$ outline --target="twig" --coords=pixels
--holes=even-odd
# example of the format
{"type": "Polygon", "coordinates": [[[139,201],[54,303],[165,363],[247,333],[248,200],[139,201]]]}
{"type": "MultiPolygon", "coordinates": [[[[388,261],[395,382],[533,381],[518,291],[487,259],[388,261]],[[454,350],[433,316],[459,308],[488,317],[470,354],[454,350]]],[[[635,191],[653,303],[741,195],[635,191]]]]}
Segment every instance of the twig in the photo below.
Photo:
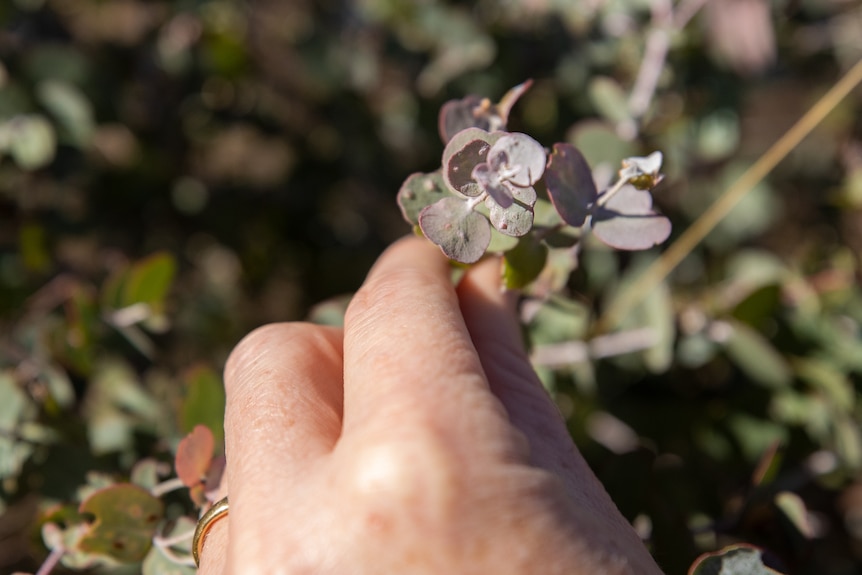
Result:
{"type": "Polygon", "coordinates": [[[175,490],[185,487],[185,485],[180,478],[176,477],[162,482],[152,487],[150,490],[151,495],[158,497],[175,490]]]}
{"type": "Polygon", "coordinates": [[[651,29],[646,39],[644,55],[628,102],[629,112],[633,119],[639,119],[646,113],[653,98],[661,73],[664,68],[670,46],[671,34],[683,28],[709,0],[682,0],[675,10],[670,0],[654,0],[651,5],[652,11],[651,29]]]}
{"type": "Polygon", "coordinates": [[[65,554],[67,550],[61,545],[52,549],[50,553],[38,570],[35,575],[49,575],[57,565],[65,554]]]}
{"type": "Polygon", "coordinates": [[[612,328],[679,264],[715,227],[737,204],[740,200],[764,178],[862,81],[862,60],[860,60],[801,118],[765,153],[741,176],[656,260],[651,264],[635,282],[617,298],[597,324],[597,331],[601,332],[612,328]]]}
{"type": "Polygon", "coordinates": [[[584,362],[591,358],[596,359],[621,355],[635,352],[650,348],[656,343],[656,334],[652,328],[639,328],[632,330],[595,337],[589,341],[572,341],[556,344],[549,344],[536,347],[531,357],[532,363],[539,366],[558,367],[580,363],[584,362]]]}

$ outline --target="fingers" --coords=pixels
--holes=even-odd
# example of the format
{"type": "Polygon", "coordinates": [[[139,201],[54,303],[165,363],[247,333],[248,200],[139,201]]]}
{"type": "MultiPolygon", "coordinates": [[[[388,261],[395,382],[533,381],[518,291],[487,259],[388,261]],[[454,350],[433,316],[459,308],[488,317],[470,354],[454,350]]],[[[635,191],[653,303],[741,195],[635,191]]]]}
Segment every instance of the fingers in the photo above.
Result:
{"type": "Polygon", "coordinates": [[[230,525],[246,526],[231,534],[232,549],[241,550],[244,557],[266,556],[272,549],[265,549],[253,526],[267,523],[278,524],[278,509],[272,502],[289,492],[311,465],[332,449],[340,433],[341,425],[342,385],[341,333],[339,329],[295,323],[269,325],[254,331],[239,344],[230,357],[225,368],[226,405],[225,432],[227,462],[226,475],[230,488],[230,525]]]}
{"type": "Polygon", "coordinates": [[[347,311],[344,336],[345,388],[344,437],[359,427],[375,427],[389,434],[399,434],[415,423],[425,423],[455,434],[463,432],[476,418],[477,413],[500,409],[490,393],[478,358],[460,312],[451,279],[449,264],[436,247],[418,238],[406,238],[391,246],[372,268],[364,284],[354,297],[347,311]]]}
{"type": "Polygon", "coordinates": [[[525,434],[530,445],[530,457],[533,464],[565,475],[564,469],[580,463],[563,418],[533,370],[523,345],[519,322],[514,312],[514,294],[502,292],[500,281],[500,263],[498,259],[489,259],[476,265],[464,276],[457,289],[464,321],[471,335],[492,391],[504,405],[512,424],[525,434]]]}

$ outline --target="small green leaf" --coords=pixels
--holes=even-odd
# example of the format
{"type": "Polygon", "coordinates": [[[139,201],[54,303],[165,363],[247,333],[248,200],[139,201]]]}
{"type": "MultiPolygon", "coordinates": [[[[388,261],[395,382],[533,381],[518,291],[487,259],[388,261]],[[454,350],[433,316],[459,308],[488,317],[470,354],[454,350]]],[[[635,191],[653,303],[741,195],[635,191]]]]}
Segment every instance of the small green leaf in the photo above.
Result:
{"type": "Polygon", "coordinates": [[[800,535],[807,539],[814,537],[814,532],[810,521],[805,503],[800,496],[794,493],[786,491],[777,493],[773,501],[776,506],[793,526],[800,535]]]}
{"type": "Polygon", "coordinates": [[[69,142],[78,147],[84,147],[91,141],[95,128],[92,106],[83,93],[73,85],[62,81],[50,80],[39,83],[37,87],[38,98],[45,107],[57,120],[59,124],[64,130],[60,135],[66,135],[69,142]]]}
{"type": "Polygon", "coordinates": [[[462,263],[473,263],[479,260],[485,252],[491,240],[491,226],[484,216],[472,210],[467,202],[456,197],[447,197],[426,208],[420,213],[419,220],[422,231],[427,238],[440,247],[446,256],[462,263]]]}
{"type": "Polygon", "coordinates": [[[109,556],[123,563],[139,562],[145,557],[151,545],[151,541],[163,514],[163,503],[147,491],[135,485],[129,484],[118,484],[97,491],[82,502],[79,508],[79,512],[92,514],[95,518],[88,533],[80,540],[79,549],[86,552],[109,556]]]}
{"type": "Polygon", "coordinates": [[[410,175],[401,186],[397,196],[397,202],[406,221],[414,225],[418,225],[418,217],[421,210],[448,195],[447,187],[439,170],[432,173],[415,173],[410,175]]]}
{"type": "Polygon", "coordinates": [[[0,127],[0,140],[7,142],[8,151],[20,168],[24,170],[35,170],[50,164],[54,159],[56,147],[56,136],[52,126],[42,115],[22,115],[9,120],[0,127]]]}
{"type": "Polygon", "coordinates": [[[761,549],[745,544],[738,544],[726,547],[716,552],[701,555],[689,569],[688,575],[782,575],[778,572],[764,565],[761,549]]]}
{"type": "Polygon", "coordinates": [[[771,345],[769,341],[758,332],[745,324],[733,321],[729,322],[732,329],[729,339],[725,342],[725,350],[732,361],[753,381],[767,388],[776,389],[787,386],[791,379],[791,372],[788,364],[782,355],[771,345]]]}
{"type": "Polygon", "coordinates": [[[206,366],[198,366],[186,372],[183,378],[186,388],[186,396],[183,402],[181,417],[183,431],[187,433],[191,431],[198,425],[203,425],[212,431],[216,445],[222,445],[224,440],[223,426],[225,405],[225,393],[221,378],[210,368],[206,366]]]}
{"type": "Polygon", "coordinates": [[[159,252],[138,261],[130,269],[128,277],[123,286],[123,308],[138,303],[146,303],[157,313],[163,312],[164,300],[169,290],[176,271],[176,260],[172,254],[165,252],[159,252]]]}
{"type": "Polygon", "coordinates": [[[599,76],[593,79],[590,83],[588,90],[591,102],[597,111],[605,118],[616,124],[623,122],[630,119],[629,109],[626,95],[617,81],[608,77],[599,76]]]}
{"type": "Polygon", "coordinates": [[[527,236],[522,238],[514,249],[505,252],[503,260],[503,284],[508,289],[521,289],[537,278],[544,268],[548,255],[548,247],[531,236],[527,236]]]}
{"type": "Polygon", "coordinates": [[[834,406],[847,413],[851,413],[855,405],[856,396],[853,384],[844,374],[825,361],[812,358],[794,360],[793,367],[799,378],[807,382],[810,386],[823,394],[834,406]]]}

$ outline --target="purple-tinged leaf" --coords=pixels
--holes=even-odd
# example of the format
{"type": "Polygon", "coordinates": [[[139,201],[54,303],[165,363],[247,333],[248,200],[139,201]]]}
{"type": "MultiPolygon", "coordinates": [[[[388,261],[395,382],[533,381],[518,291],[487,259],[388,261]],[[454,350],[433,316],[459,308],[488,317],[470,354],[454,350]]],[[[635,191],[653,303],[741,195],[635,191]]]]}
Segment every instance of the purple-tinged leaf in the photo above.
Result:
{"type": "Polygon", "coordinates": [[[509,133],[495,142],[488,153],[489,162],[504,179],[519,187],[527,187],[537,182],[545,171],[546,157],[545,151],[541,144],[526,134],[518,133],[509,133]]]}
{"type": "Polygon", "coordinates": [[[455,197],[446,197],[422,210],[419,216],[419,224],[425,236],[440,248],[449,258],[464,263],[473,263],[479,260],[485,252],[491,240],[491,227],[486,218],[472,209],[467,202],[455,197]]]}
{"type": "Polygon", "coordinates": [[[421,210],[448,195],[440,170],[432,173],[415,173],[409,176],[402,185],[397,196],[397,202],[401,210],[402,215],[407,222],[413,225],[418,225],[418,216],[421,210]]]}
{"type": "Polygon", "coordinates": [[[570,225],[577,227],[583,226],[598,196],[598,192],[589,166],[580,151],[571,144],[559,143],[554,145],[545,174],[545,183],[552,203],[562,219],[570,225]]]}
{"type": "Polygon", "coordinates": [[[494,171],[488,163],[482,163],[475,166],[472,173],[472,177],[478,185],[480,189],[486,192],[501,207],[507,208],[513,204],[513,196],[512,191],[505,181],[500,176],[498,172],[494,171]]]}
{"type": "Polygon", "coordinates": [[[528,80],[509,90],[502,98],[498,104],[493,104],[489,99],[470,94],[463,99],[447,101],[441,108],[438,120],[438,128],[442,141],[447,144],[459,131],[473,127],[488,131],[504,130],[507,124],[510,111],[516,102],[532,84],[532,80],[528,80]]]}
{"type": "Polygon", "coordinates": [[[630,185],[625,185],[603,206],[596,211],[591,222],[592,230],[601,241],[614,248],[625,250],[642,250],[650,248],[665,241],[671,233],[671,224],[669,220],[652,209],[652,197],[648,192],[640,191],[630,185]]]}
{"type": "Polygon", "coordinates": [[[447,101],[441,108],[438,119],[438,131],[444,143],[449,142],[458,132],[468,128],[474,127],[487,130],[491,127],[491,119],[483,110],[488,110],[490,102],[476,95],[469,95],[461,99],[447,101]]]}
{"type": "Polygon", "coordinates": [[[508,207],[504,208],[491,198],[486,199],[486,204],[489,209],[489,218],[495,229],[504,234],[515,237],[523,236],[532,229],[534,218],[533,207],[537,200],[537,195],[533,187],[521,188],[512,187],[508,190],[513,194],[514,202],[508,207]]]}
{"type": "Polygon", "coordinates": [[[467,197],[474,197],[479,195],[482,191],[472,177],[472,172],[477,165],[486,162],[488,152],[493,144],[503,136],[503,132],[490,133],[477,128],[468,128],[455,135],[449,142],[445,148],[442,157],[442,169],[444,182],[453,191],[467,197]]]}

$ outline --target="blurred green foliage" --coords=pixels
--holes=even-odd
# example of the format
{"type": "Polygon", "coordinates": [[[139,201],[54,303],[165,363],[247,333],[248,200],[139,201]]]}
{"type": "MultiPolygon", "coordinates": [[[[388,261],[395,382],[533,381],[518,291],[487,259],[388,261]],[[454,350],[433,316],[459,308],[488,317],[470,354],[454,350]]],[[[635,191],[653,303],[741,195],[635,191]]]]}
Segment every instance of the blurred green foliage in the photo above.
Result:
{"type": "MultiPolygon", "coordinates": [[[[666,177],[653,196],[679,234],[862,55],[862,3],[856,0],[667,0],[414,2],[277,0],[6,0],[0,8],[0,571],[36,570],[52,549],[93,535],[77,504],[129,490],[140,494],[169,479],[176,444],[198,423],[212,427],[218,442],[224,400],[218,374],[231,347],[254,326],[311,316],[335,323],[344,299],[328,300],[356,289],[379,251],[407,231],[394,196],[408,174],[440,165],[437,112],[444,101],[473,93],[494,99],[529,77],[536,82],[512,111],[510,129],[528,132],[544,144],[565,140],[581,148],[599,182],[609,181],[621,158],[662,150],[666,177]]],[[[568,275],[565,237],[524,299],[523,314],[538,369],[570,421],[571,432],[625,515],[632,520],[667,573],[683,573],[699,554],[741,541],[758,545],[776,568],[794,573],[855,574],[862,559],[862,287],[862,97],[857,89],[628,316],[620,332],[591,337],[594,322],[653,255],[617,253],[588,237],[578,245],[579,269],[568,275]]],[[[165,498],[162,542],[190,530],[188,497],[172,493],[165,498]]],[[[74,552],[56,568],[128,574],[142,570],[74,552]]],[[[193,572],[169,560],[171,545],[145,551],[144,573],[193,572]]]]}

